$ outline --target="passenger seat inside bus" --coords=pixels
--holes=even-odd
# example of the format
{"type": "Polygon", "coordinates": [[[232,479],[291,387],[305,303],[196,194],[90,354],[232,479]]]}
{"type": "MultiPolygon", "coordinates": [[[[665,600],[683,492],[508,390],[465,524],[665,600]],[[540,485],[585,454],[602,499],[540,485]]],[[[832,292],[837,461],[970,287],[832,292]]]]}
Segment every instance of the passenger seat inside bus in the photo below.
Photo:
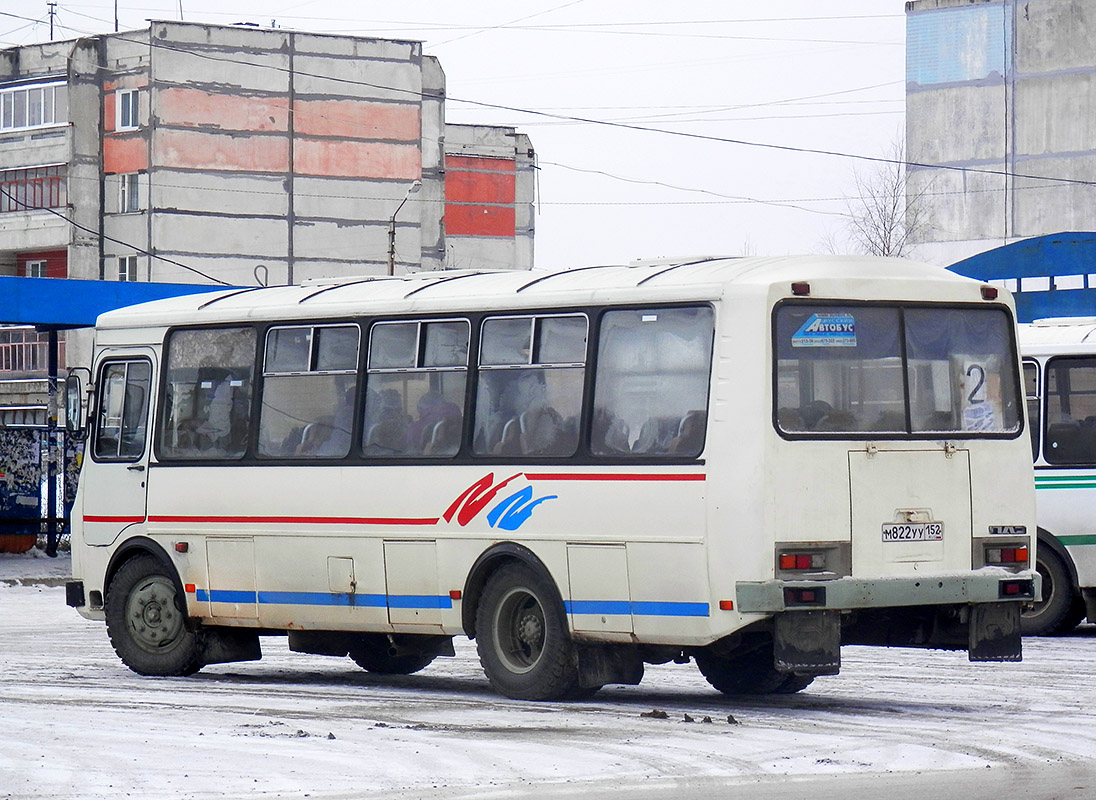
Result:
{"type": "Polygon", "coordinates": [[[1081,433],[1081,424],[1074,419],[1050,424],[1048,428],[1046,447],[1051,461],[1062,462],[1072,462],[1083,460],[1085,447],[1083,447],[1081,433]]]}

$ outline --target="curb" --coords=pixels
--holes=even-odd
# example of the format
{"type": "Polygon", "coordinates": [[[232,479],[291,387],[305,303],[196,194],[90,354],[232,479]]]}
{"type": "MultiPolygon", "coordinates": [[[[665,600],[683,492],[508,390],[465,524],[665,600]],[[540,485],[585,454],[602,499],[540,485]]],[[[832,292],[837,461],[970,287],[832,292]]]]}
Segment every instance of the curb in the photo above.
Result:
{"type": "Polygon", "coordinates": [[[0,586],[34,586],[57,587],[62,587],[72,578],[66,577],[44,577],[34,578],[28,577],[26,578],[4,578],[0,579],[0,586]]]}

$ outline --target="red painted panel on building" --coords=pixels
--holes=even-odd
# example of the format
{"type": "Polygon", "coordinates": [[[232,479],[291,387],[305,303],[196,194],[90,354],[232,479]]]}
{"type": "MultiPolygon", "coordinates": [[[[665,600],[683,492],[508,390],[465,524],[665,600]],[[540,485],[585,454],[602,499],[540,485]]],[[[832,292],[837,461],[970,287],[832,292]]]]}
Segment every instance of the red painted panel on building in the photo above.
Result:
{"type": "Polygon", "coordinates": [[[156,141],[157,165],[178,168],[250,172],[284,173],[289,170],[289,147],[287,138],[271,136],[235,136],[218,133],[159,129],[156,141]]]}
{"type": "Polygon", "coordinates": [[[103,144],[104,151],[103,160],[103,171],[107,174],[131,173],[148,169],[148,148],[147,143],[141,134],[133,135],[117,135],[105,137],[103,144]]]}
{"type": "Polygon", "coordinates": [[[108,89],[104,95],[104,130],[109,133],[115,131],[117,118],[116,103],[116,98],[113,90],[108,89]]]}
{"type": "Polygon", "coordinates": [[[327,136],[351,139],[378,139],[407,142],[418,142],[422,136],[419,106],[352,100],[330,100],[326,101],[298,101],[294,103],[294,131],[303,135],[327,136]]]}
{"type": "Polygon", "coordinates": [[[511,159],[482,157],[445,155],[446,169],[512,172],[516,170],[515,160],[511,159]]]}
{"type": "Polygon", "coordinates": [[[499,206],[488,206],[447,203],[445,215],[445,228],[447,235],[458,235],[513,238],[515,234],[515,211],[513,207],[499,206]]]}
{"type": "Polygon", "coordinates": [[[471,172],[447,168],[445,180],[445,194],[447,201],[454,202],[489,203],[515,203],[516,178],[514,173],[486,172],[471,172]]]}
{"type": "Polygon", "coordinates": [[[37,277],[37,275],[28,274],[28,264],[45,261],[46,270],[45,278],[67,278],[67,250],[54,250],[31,253],[20,253],[16,255],[17,267],[17,276],[22,277],[37,277]]]}
{"type": "Polygon", "coordinates": [[[157,106],[155,111],[160,123],[165,125],[219,129],[229,131],[284,132],[288,130],[288,108],[286,100],[211,93],[195,89],[181,88],[170,88],[157,92],[157,106]]]}
{"type": "Polygon", "coordinates": [[[294,168],[297,173],[306,175],[403,180],[414,180],[421,177],[421,154],[418,145],[391,144],[372,142],[357,142],[341,140],[321,140],[300,138],[295,142],[294,157],[294,168]]]}

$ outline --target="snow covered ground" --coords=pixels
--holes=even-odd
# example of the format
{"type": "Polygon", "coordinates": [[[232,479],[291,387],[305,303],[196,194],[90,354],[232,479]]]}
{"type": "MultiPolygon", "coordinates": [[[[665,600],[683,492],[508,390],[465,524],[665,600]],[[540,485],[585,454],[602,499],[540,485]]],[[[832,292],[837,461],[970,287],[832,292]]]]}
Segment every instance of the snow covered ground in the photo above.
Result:
{"type": "Polygon", "coordinates": [[[1084,626],[1071,637],[1025,640],[1025,660],[1018,664],[968,664],[964,654],[847,647],[841,675],[820,679],[799,695],[743,700],[712,691],[692,665],[650,667],[640,687],[608,687],[586,703],[524,703],[493,695],[479,668],[473,643],[457,639],[457,657],[440,659],[416,677],[370,676],[348,660],[290,653],[282,638],[265,639],[263,661],[214,666],[186,679],[143,678],[128,671],[112,652],[103,624],[88,622],[63,604],[67,560],[0,555],[0,800],[104,800],[116,798],[397,798],[622,797],[634,800],[674,797],[826,798],[843,797],[934,800],[1021,797],[1037,800],[1096,797],[1096,668],[1096,626],[1084,626]]]}

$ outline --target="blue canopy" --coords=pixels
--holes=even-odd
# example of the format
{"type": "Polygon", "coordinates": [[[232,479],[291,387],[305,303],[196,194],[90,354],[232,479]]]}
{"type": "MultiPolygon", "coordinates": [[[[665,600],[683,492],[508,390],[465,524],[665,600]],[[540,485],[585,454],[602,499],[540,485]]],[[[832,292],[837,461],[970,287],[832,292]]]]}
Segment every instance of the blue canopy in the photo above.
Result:
{"type": "Polygon", "coordinates": [[[229,289],[223,285],[150,283],[142,282],[98,281],[0,276],[0,324],[33,325],[42,329],[67,329],[93,326],[101,313],[122,307],[159,299],[189,294],[229,289]]]}
{"type": "Polygon", "coordinates": [[[1031,238],[983,252],[951,265],[948,269],[959,274],[985,281],[1015,281],[1015,289],[1011,283],[1009,287],[1014,293],[1018,321],[1023,322],[1052,317],[1096,316],[1096,232],[1064,232],[1031,238]]]}

